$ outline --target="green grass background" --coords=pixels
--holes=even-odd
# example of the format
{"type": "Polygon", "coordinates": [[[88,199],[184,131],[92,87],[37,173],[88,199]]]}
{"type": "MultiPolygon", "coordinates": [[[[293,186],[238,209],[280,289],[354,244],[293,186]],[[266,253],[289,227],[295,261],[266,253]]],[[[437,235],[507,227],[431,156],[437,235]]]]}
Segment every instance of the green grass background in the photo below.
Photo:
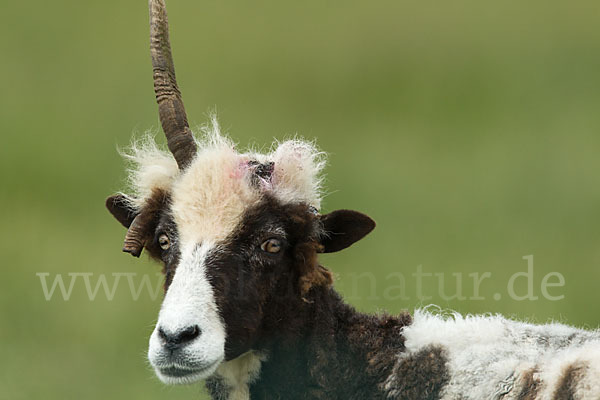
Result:
{"type": "MultiPolygon", "coordinates": [[[[297,134],[314,139],[330,154],[324,209],[353,208],[369,213],[379,224],[375,232],[355,247],[322,259],[339,276],[336,284],[360,310],[396,312],[432,303],[463,312],[496,312],[540,322],[553,319],[593,328],[600,324],[600,156],[600,4],[596,1],[409,1],[399,0],[347,1],[205,0],[168,2],[178,77],[190,119],[195,124],[205,123],[208,111],[217,108],[222,125],[242,146],[297,134]],[[553,270],[565,276],[565,287],[550,289],[564,300],[515,301],[505,295],[509,276],[527,268],[523,255],[535,255],[535,294],[539,296],[542,277],[553,270]],[[463,273],[465,295],[473,295],[468,273],[493,273],[480,289],[485,300],[442,300],[436,279],[425,279],[424,291],[432,300],[417,299],[412,274],[420,264],[425,272],[445,273],[448,294],[454,292],[451,273],[463,273]],[[406,300],[384,298],[390,272],[402,272],[407,279],[406,300]],[[369,271],[374,280],[361,278],[354,290],[353,275],[369,271]]],[[[46,302],[36,273],[119,272],[156,273],[160,268],[144,257],[138,261],[120,252],[125,231],[104,211],[103,198],[124,187],[124,165],[115,148],[127,146],[133,135],[158,127],[148,48],[147,6],[145,1],[4,1],[0,7],[0,133],[2,279],[0,283],[0,399],[173,399],[206,398],[201,386],[165,387],[156,380],[145,359],[146,344],[161,302],[145,296],[134,302],[123,284],[112,299],[89,300],[80,280],[69,302],[56,295],[46,302]]],[[[522,280],[517,287],[521,294],[526,288],[522,280]]]]}

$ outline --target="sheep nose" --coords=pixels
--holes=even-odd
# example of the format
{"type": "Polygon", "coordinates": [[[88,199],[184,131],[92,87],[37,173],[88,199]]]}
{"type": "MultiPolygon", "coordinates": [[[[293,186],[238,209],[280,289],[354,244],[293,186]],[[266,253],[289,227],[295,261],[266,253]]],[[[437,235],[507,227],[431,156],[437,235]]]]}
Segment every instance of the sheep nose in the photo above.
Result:
{"type": "Polygon", "coordinates": [[[177,331],[172,333],[166,331],[161,327],[159,327],[158,332],[159,336],[162,340],[166,348],[172,351],[176,350],[186,345],[192,341],[202,333],[198,325],[194,325],[177,331]]]}

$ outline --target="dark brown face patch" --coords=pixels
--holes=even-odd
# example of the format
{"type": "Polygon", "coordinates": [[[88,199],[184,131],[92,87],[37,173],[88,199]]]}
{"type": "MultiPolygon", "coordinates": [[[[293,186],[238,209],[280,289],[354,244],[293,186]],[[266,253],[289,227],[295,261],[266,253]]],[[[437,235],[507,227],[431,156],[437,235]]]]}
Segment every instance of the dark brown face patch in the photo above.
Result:
{"type": "Polygon", "coordinates": [[[238,226],[230,236],[209,253],[206,261],[207,275],[214,291],[216,302],[225,323],[227,333],[226,356],[231,359],[250,349],[260,335],[264,316],[276,308],[275,303],[292,298],[299,299],[307,294],[314,286],[328,286],[333,282],[330,272],[318,264],[317,252],[320,248],[318,241],[320,230],[318,216],[314,214],[306,204],[283,204],[270,197],[265,197],[261,203],[247,210],[238,226]],[[281,250],[275,254],[263,250],[261,244],[275,238],[281,245],[281,250]]]}

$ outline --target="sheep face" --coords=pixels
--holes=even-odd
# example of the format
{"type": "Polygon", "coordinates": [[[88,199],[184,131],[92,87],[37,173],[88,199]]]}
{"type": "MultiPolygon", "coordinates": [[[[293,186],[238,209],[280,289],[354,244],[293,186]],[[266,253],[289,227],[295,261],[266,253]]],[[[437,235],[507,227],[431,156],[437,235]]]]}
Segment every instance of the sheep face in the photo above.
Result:
{"type": "Polygon", "coordinates": [[[148,148],[134,157],[139,162],[131,180],[137,184],[135,197],[114,196],[108,200],[109,210],[127,227],[135,217],[139,222],[138,237],[152,257],[164,262],[165,282],[165,296],[149,346],[149,359],[159,378],[166,383],[187,383],[210,376],[224,360],[231,360],[256,347],[266,333],[273,334],[281,317],[278,313],[278,305],[285,299],[303,299],[313,288],[331,285],[331,274],[317,262],[317,253],[341,250],[363,237],[375,227],[373,221],[362,213],[344,210],[321,216],[317,211],[320,199],[318,173],[322,164],[312,146],[300,141],[286,142],[278,146],[273,153],[265,155],[236,152],[225,139],[217,135],[202,145],[191,165],[180,173],[159,153],[152,155],[148,148]]]}
{"type": "Polygon", "coordinates": [[[176,224],[166,213],[158,224],[155,232],[156,244],[151,251],[165,263],[166,282],[165,287],[166,293],[155,329],[150,339],[149,358],[159,377],[166,383],[184,383],[205,377],[211,374],[221,361],[233,359],[251,349],[260,337],[264,325],[273,322],[264,320],[274,317],[277,301],[306,293],[312,285],[327,285],[331,283],[330,273],[316,264],[316,251],[321,248],[316,240],[320,224],[318,216],[306,204],[284,205],[271,197],[266,197],[245,211],[239,222],[225,238],[217,241],[185,242],[180,238],[176,224]],[[157,253],[160,237],[168,234],[170,247],[157,253]]]}

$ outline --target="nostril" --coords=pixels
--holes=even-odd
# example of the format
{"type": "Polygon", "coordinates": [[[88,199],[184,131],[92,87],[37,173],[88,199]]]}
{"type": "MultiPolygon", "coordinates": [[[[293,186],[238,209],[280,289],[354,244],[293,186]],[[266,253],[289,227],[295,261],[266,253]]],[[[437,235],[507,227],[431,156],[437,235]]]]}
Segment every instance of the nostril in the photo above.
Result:
{"type": "Polygon", "coordinates": [[[194,339],[200,335],[201,331],[198,325],[194,325],[194,326],[189,327],[179,333],[179,339],[181,343],[185,343],[190,341],[194,339]]]}
{"type": "Polygon", "coordinates": [[[159,337],[166,342],[170,341],[169,340],[169,337],[163,329],[159,327],[158,332],[159,337]]]}
{"type": "Polygon", "coordinates": [[[158,334],[161,339],[164,343],[165,347],[171,350],[175,350],[192,341],[201,334],[201,330],[198,325],[194,325],[178,331],[171,333],[166,332],[162,327],[159,327],[158,334]]]}

